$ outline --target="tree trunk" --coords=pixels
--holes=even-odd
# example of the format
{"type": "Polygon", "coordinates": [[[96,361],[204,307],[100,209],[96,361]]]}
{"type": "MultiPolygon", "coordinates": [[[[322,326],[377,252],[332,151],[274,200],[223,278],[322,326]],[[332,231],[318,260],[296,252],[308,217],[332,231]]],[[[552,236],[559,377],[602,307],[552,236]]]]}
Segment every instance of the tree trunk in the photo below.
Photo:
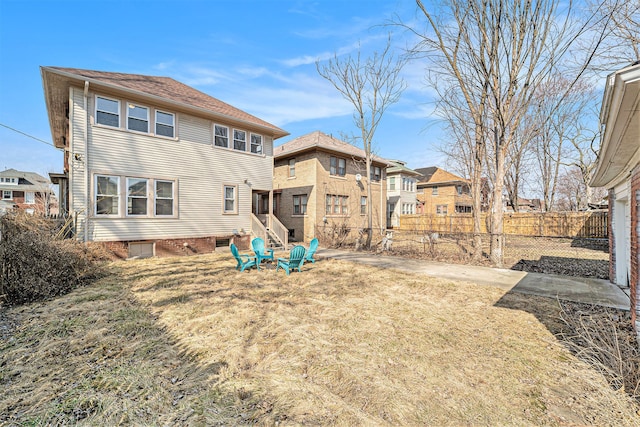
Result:
{"type": "Polygon", "coordinates": [[[491,215],[491,226],[490,257],[493,264],[498,267],[502,267],[503,263],[503,220],[504,214],[503,210],[502,195],[503,190],[505,173],[504,166],[504,154],[502,148],[496,149],[495,179],[493,191],[493,203],[491,215]]]}

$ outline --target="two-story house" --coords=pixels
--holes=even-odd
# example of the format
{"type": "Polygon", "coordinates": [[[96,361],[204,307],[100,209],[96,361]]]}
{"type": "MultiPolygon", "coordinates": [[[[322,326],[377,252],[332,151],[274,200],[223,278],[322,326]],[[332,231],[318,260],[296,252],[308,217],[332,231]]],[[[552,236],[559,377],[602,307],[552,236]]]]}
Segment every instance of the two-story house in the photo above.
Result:
{"type": "Polygon", "coordinates": [[[400,226],[400,215],[416,214],[417,210],[416,207],[417,183],[421,175],[417,172],[407,167],[405,162],[398,160],[390,160],[391,165],[386,169],[387,177],[387,227],[391,228],[400,226]]]}
{"type": "Polygon", "coordinates": [[[419,213],[444,215],[456,213],[471,213],[472,209],[472,198],[470,192],[470,181],[437,167],[429,167],[415,169],[421,176],[417,185],[417,198],[420,202],[419,213]]]}
{"type": "Polygon", "coordinates": [[[274,149],[274,191],[276,195],[276,214],[280,220],[290,231],[290,238],[299,241],[308,241],[317,235],[319,229],[330,229],[334,227],[345,227],[353,232],[367,228],[367,206],[371,204],[373,215],[373,230],[386,229],[386,169],[389,162],[377,156],[373,157],[370,177],[366,177],[365,151],[319,131],[317,131],[294,139],[274,149]],[[368,200],[367,189],[371,185],[372,200],[368,200]]]}
{"type": "Polygon", "coordinates": [[[121,256],[150,256],[155,254],[207,252],[232,242],[246,246],[256,225],[253,214],[256,201],[265,194],[272,200],[273,140],[288,134],[284,130],[171,78],[57,67],[41,67],[45,99],[54,146],[64,151],[64,174],[56,176],[67,199],[61,203],[76,219],[76,235],[79,240],[103,242],[121,256]]]}
{"type": "Polygon", "coordinates": [[[14,207],[22,209],[29,213],[49,214],[51,205],[52,197],[51,183],[47,179],[36,173],[32,172],[19,171],[14,169],[8,169],[0,172],[0,188],[1,198],[0,209],[5,209],[14,207]]]}

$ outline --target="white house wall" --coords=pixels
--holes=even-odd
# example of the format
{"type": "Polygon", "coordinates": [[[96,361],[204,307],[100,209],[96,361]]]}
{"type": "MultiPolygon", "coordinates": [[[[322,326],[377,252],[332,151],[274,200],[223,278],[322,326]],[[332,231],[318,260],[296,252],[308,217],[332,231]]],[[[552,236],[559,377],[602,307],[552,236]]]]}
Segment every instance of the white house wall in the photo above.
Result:
{"type": "Polygon", "coordinates": [[[84,231],[87,214],[86,210],[87,196],[86,189],[87,191],[85,161],[86,157],[85,146],[85,136],[87,117],[84,107],[85,100],[83,90],[71,88],[70,93],[69,119],[70,129],[69,135],[70,139],[69,144],[70,155],[69,164],[70,185],[69,192],[70,197],[69,204],[70,213],[75,211],[77,224],[78,239],[84,240],[85,236],[84,231]]]}
{"type": "MultiPolygon", "coordinates": [[[[177,112],[176,117],[176,130],[177,140],[93,125],[89,126],[89,159],[91,202],[89,209],[91,213],[89,232],[90,240],[101,241],[121,241],[228,235],[237,230],[249,232],[252,203],[252,190],[272,190],[273,157],[239,152],[234,150],[217,147],[212,144],[212,121],[177,112]],[[175,180],[177,188],[176,200],[177,218],[96,218],[93,212],[95,174],[121,176],[121,182],[126,177],[175,180]],[[238,214],[223,215],[223,188],[225,184],[238,186],[238,214]]],[[[76,124],[83,94],[79,87],[74,94],[74,141],[79,140],[81,126],[76,124]]],[[[83,209],[83,180],[73,180],[74,210],[83,209]]],[[[272,152],[272,139],[263,135],[264,152],[272,152]]],[[[93,111],[94,95],[89,96],[90,102],[89,111],[93,111]]],[[[120,197],[120,203],[126,203],[126,195],[120,197]]],[[[127,118],[121,115],[121,122],[127,118]]]]}

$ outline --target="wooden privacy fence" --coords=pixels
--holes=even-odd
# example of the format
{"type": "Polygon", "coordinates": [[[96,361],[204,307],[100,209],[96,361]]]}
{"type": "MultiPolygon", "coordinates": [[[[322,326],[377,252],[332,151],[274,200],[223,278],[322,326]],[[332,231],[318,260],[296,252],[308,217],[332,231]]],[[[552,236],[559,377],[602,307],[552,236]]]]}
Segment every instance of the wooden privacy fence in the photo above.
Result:
{"type": "MultiPolygon", "coordinates": [[[[514,213],[505,213],[503,225],[504,234],[510,235],[554,237],[608,238],[607,230],[608,212],[601,210],[597,211],[575,212],[514,213]]],[[[436,232],[441,234],[454,233],[463,233],[468,234],[473,233],[473,219],[471,214],[439,215],[435,214],[422,214],[418,215],[400,215],[400,230],[424,232],[436,232]]],[[[481,217],[481,233],[488,233],[490,218],[488,214],[483,213],[481,217]]]]}

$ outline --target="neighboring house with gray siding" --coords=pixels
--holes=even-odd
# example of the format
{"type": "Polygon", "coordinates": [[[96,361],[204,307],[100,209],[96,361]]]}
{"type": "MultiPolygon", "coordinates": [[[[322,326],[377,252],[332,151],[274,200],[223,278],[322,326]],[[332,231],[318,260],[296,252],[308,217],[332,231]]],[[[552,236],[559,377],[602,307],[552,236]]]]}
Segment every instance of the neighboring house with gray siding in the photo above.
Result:
{"type": "Polygon", "coordinates": [[[50,214],[51,201],[52,197],[51,182],[42,176],[34,172],[20,171],[13,169],[7,169],[0,172],[0,211],[4,211],[11,208],[19,208],[24,210],[29,213],[50,214]]]}
{"type": "Polygon", "coordinates": [[[205,252],[233,241],[246,245],[255,223],[252,213],[257,211],[257,201],[266,198],[272,201],[273,141],[289,134],[278,127],[170,78],[56,67],[41,67],[45,98],[53,140],[56,147],[64,151],[64,174],[58,174],[57,181],[69,191],[60,191],[69,199],[61,202],[76,219],[76,237],[83,241],[110,242],[112,247],[127,256],[168,252],[205,252]]]}

